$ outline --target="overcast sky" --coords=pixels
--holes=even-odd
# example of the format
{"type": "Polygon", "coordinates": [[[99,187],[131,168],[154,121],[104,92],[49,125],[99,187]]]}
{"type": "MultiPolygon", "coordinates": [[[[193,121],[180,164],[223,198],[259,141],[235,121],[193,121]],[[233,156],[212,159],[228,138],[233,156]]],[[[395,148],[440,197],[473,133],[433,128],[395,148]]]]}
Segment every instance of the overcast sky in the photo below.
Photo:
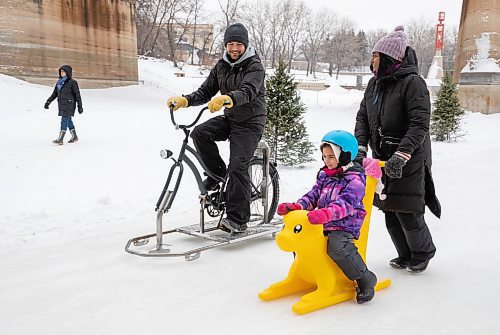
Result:
{"type": "MultiPolygon", "coordinates": [[[[310,8],[315,10],[319,10],[326,7],[341,15],[349,18],[356,24],[359,29],[368,30],[372,30],[383,29],[389,31],[393,30],[397,25],[404,24],[414,19],[418,20],[423,17],[436,24],[439,11],[443,11],[446,13],[445,26],[451,27],[455,25],[458,29],[461,11],[462,0],[419,0],[415,1],[393,0],[305,0],[306,5],[310,8]]],[[[218,0],[205,0],[207,8],[213,9],[218,8],[218,0]]],[[[245,1],[255,1],[253,0],[242,0],[245,1]]]]}
{"type": "Polygon", "coordinates": [[[305,3],[312,8],[318,9],[325,7],[332,9],[343,16],[347,17],[354,21],[360,29],[367,30],[374,30],[379,29],[392,30],[397,25],[406,23],[413,19],[427,18],[432,22],[437,22],[438,14],[440,11],[444,11],[446,16],[445,21],[445,25],[454,26],[458,27],[460,18],[462,0],[419,0],[415,1],[393,0],[375,0],[371,1],[361,0],[313,0],[306,0],[305,3]]]}

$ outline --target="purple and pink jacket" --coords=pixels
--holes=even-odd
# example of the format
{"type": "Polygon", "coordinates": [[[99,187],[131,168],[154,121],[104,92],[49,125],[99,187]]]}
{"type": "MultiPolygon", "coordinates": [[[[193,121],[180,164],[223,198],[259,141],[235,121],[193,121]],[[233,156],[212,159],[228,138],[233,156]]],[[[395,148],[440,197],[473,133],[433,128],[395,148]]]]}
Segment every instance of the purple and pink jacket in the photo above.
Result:
{"type": "Polygon", "coordinates": [[[329,176],[324,170],[320,171],[315,184],[312,189],[297,201],[303,209],[311,211],[317,208],[326,208],[332,212],[333,220],[324,224],[324,231],[339,230],[349,232],[358,240],[360,231],[366,212],[362,201],[365,194],[366,177],[363,168],[357,164],[346,171],[329,176]]]}

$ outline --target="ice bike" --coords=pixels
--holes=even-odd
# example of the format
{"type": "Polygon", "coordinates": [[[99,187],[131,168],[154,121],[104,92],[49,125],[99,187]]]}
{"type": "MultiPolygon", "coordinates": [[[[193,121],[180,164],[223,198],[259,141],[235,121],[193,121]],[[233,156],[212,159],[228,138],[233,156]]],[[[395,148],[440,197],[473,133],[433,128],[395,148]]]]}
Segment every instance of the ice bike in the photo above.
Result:
{"type": "Polygon", "coordinates": [[[221,230],[220,222],[225,212],[226,190],[228,176],[222,177],[216,175],[209,170],[195,149],[188,144],[191,128],[197,124],[203,113],[209,107],[204,107],[198,114],[194,121],[187,125],[176,124],[173,108],[170,108],[170,118],[176,130],[183,130],[184,138],[177,159],[173,158],[173,152],[166,149],[160,150],[160,156],[164,159],[171,159],[173,162],[166,181],[155,207],[156,214],[156,233],[133,238],[128,241],[125,247],[126,252],[136,255],[148,257],[184,257],[188,262],[199,258],[202,251],[268,235],[273,236],[282,229],[282,219],[273,219],[279,199],[279,176],[275,163],[269,161],[269,148],[264,141],[260,141],[255,154],[250,162],[248,171],[251,182],[251,215],[247,230],[242,233],[229,233],[221,230]],[[200,192],[199,199],[200,203],[199,216],[199,223],[163,231],[163,215],[169,212],[179,188],[184,171],[184,163],[188,166],[195,178],[200,192]],[[163,239],[164,235],[175,233],[199,237],[206,242],[204,246],[176,251],[171,244],[164,244],[163,239]],[[215,191],[208,191],[202,183],[202,172],[218,181],[219,185],[215,191]],[[149,243],[149,239],[156,236],[156,245],[153,249],[145,250],[144,246],[149,243]],[[188,154],[197,160],[203,171],[200,171],[188,154]],[[205,222],[205,212],[214,220],[205,222]]]}

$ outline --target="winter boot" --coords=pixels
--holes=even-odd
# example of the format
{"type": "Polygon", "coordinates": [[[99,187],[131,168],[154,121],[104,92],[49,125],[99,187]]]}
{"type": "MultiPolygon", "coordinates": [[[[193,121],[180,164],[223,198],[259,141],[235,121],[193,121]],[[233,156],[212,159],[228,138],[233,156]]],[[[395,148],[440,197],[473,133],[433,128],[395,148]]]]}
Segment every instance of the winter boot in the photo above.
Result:
{"type": "Polygon", "coordinates": [[[397,269],[403,269],[408,268],[409,264],[410,266],[410,261],[402,258],[400,257],[398,257],[391,260],[390,259],[389,265],[394,268],[397,269]]]}
{"type": "Polygon", "coordinates": [[[58,138],[52,141],[52,143],[60,145],[63,145],[63,140],[66,132],[65,130],[61,130],[58,138]]]}
{"type": "Polygon", "coordinates": [[[421,262],[417,262],[412,260],[407,268],[407,271],[414,274],[423,272],[424,271],[425,271],[429,263],[429,259],[421,262]]]}
{"type": "Polygon", "coordinates": [[[73,129],[70,129],[71,136],[72,136],[68,142],[69,143],[73,143],[77,141],[78,141],[78,137],[76,133],[76,131],[73,127],[73,129]]]}
{"type": "Polygon", "coordinates": [[[219,186],[219,182],[211,177],[207,177],[204,181],[203,179],[203,184],[206,190],[209,191],[213,191],[217,190],[219,186]]]}
{"type": "Polygon", "coordinates": [[[221,220],[220,225],[222,230],[231,232],[232,233],[240,233],[244,232],[247,228],[247,224],[239,224],[229,219],[225,218],[221,220]]]}
{"type": "Polygon", "coordinates": [[[361,278],[356,280],[358,288],[356,289],[357,293],[356,298],[358,304],[362,304],[369,301],[373,299],[375,292],[374,288],[377,282],[377,278],[375,274],[367,269],[361,278]]]}

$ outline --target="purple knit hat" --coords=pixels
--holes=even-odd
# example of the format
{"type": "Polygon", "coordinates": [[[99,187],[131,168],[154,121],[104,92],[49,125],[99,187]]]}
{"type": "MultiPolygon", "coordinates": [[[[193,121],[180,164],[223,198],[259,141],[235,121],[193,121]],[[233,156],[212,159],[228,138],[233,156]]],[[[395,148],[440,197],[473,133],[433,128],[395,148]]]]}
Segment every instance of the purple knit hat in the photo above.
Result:
{"type": "Polygon", "coordinates": [[[403,61],[407,45],[406,37],[403,26],[397,26],[394,31],[381,38],[375,45],[371,53],[376,52],[385,54],[393,58],[398,61],[403,61]]]}

